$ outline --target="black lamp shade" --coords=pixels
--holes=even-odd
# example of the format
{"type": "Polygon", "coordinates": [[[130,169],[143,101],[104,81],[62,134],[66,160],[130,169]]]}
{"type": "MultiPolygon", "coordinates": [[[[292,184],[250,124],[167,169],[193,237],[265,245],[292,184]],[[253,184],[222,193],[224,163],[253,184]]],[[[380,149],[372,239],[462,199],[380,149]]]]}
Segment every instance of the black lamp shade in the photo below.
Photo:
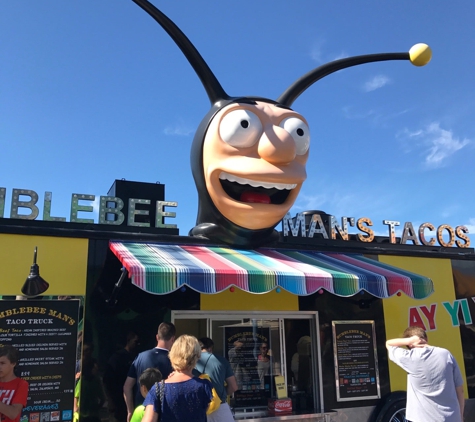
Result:
{"type": "Polygon", "coordinates": [[[30,269],[30,273],[27,278],[21,290],[24,295],[28,297],[34,297],[39,295],[45,292],[49,287],[49,283],[44,280],[39,274],[39,266],[36,264],[37,248],[35,248],[34,257],[34,262],[30,269]]]}

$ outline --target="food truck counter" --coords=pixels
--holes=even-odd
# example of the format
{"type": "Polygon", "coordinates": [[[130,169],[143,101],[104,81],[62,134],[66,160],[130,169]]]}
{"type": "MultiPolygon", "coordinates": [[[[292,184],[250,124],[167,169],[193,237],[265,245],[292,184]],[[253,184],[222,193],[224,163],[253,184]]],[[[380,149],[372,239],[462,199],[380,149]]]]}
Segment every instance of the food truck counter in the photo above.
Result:
{"type": "Polygon", "coordinates": [[[288,421],[313,422],[332,422],[336,420],[333,418],[337,416],[337,412],[316,413],[301,414],[279,415],[274,416],[258,417],[242,417],[235,415],[235,420],[243,420],[247,422],[265,422],[288,421]]]}

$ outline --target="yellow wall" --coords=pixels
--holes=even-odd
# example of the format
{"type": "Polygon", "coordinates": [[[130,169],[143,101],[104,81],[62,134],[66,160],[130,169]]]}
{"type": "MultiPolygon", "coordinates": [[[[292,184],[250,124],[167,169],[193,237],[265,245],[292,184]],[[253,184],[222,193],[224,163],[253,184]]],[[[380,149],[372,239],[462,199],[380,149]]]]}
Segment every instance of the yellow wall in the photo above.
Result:
{"type": "Polygon", "coordinates": [[[30,268],[33,262],[34,247],[38,247],[37,263],[39,267],[41,277],[47,281],[50,286],[45,295],[85,295],[86,285],[88,246],[88,240],[47,236],[36,236],[22,235],[0,234],[0,295],[21,295],[21,288],[29,274],[30,268]]]}
{"type": "Polygon", "coordinates": [[[296,311],[299,309],[298,296],[289,293],[282,289],[279,294],[275,290],[264,294],[254,294],[235,288],[233,293],[229,289],[217,294],[200,294],[200,310],[247,310],[251,311],[255,310],[270,311],[296,311]]]}
{"type": "MultiPolygon", "coordinates": [[[[453,303],[455,295],[451,264],[450,259],[422,258],[409,257],[379,256],[380,261],[406,270],[429,277],[433,280],[435,292],[426,299],[418,300],[407,297],[404,293],[400,296],[395,296],[383,300],[386,333],[387,339],[400,337],[409,324],[409,309],[413,307],[426,306],[429,310],[432,304],[436,304],[435,319],[435,329],[431,330],[429,326],[429,321],[423,313],[419,312],[422,320],[426,326],[429,344],[446,348],[454,355],[460,367],[461,373],[465,374],[463,355],[459,327],[453,326],[451,317],[442,304],[443,301],[453,303]]],[[[391,391],[406,390],[406,373],[391,361],[389,365],[391,391]]],[[[465,391],[468,391],[465,384],[465,391]]]]}

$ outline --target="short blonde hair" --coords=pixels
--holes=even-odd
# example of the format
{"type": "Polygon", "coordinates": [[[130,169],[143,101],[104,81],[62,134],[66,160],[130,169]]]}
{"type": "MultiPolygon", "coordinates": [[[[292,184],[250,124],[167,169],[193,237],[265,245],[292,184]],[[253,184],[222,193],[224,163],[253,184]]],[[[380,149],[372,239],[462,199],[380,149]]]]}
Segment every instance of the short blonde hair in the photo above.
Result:
{"type": "Polygon", "coordinates": [[[201,349],[198,341],[196,337],[188,335],[182,335],[176,339],[169,353],[169,357],[173,368],[176,370],[181,371],[194,368],[201,355],[201,349]]]}

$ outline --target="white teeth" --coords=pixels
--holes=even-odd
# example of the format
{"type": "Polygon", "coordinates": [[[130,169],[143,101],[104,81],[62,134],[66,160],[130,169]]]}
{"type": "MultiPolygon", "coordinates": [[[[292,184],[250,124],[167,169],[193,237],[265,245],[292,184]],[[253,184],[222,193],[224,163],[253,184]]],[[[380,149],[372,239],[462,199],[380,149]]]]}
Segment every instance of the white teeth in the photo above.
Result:
{"type": "Polygon", "coordinates": [[[263,187],[269,189],[274,188],[279,190],[283,190],[285,189],[290,190],[296,188],[297,184],[270,183],[268,182],[256,181],[239,177],[235,175],[230,174],[226,172],[222,172],[218,177],[222,180],[227,180],[231,182],[235,182],[244,185],[249,185],[253,187],[263,187]]]}

